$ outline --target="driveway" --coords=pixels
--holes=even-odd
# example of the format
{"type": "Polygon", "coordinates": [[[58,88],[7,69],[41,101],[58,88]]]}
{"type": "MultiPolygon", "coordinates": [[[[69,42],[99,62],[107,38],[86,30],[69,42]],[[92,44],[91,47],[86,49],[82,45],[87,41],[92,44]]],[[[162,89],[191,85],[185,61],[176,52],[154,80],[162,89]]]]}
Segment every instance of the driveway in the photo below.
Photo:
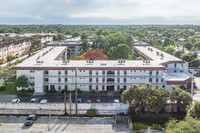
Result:
{"type": "MultiPolygon", "coordinates": [[[[132,130],[127,126],[129,125],[122,124],[116,125],[114,124],[114,120],[112,117],[106,118],[102,117],[88,118],[89,117],[75,118],[62,117],[60,118],[53,118],[50,120],[50,124],[49,128],[51,132],[61,132],[80,133],[114,133],[119,132],[128,133],[132,133],[132,130]]],[[[48,129],[48,118],[45,118],[39,117],[33,125],[29,127],[25,127],[23,123],[25,122],[26,117],[0,117],[0,118],[3,123],[1,127],[0,128],[0,132],[4,133],[5,131],[22,132],[32,132],[30,131],[39,132],[46,132],[48,129]]]]}
{"type": "MultiPolygon", "coordinates": [[[[47,99],[48,103],[64,103],[64,95],[39,95],[35,96],[31,95],[10,95],[0,94],[0,102],[10,102],[14,99],[20,99],[20,102],[29,102],[31,98],[39,98],[39,102],[43,99],[47,99]]],[[[82,98],[82,102],[85,103],[86,103],[89,98],[90,100],[91,98],[92,102],[96,102],[97,99],[100,99],[102,103],[112,103],[114,99],[119,99],[120,102],[121,100],[120,96],[115,96],[111,97],[107,95],[84,95],[78,94],[78,98],[82,98]]],[[[76,101],[75,100],[75,96],[73,94],[72,96],[72,102],[76,101]]],[[[67,102],[69,102],[69,95],[67,95],[67,102]]]]}

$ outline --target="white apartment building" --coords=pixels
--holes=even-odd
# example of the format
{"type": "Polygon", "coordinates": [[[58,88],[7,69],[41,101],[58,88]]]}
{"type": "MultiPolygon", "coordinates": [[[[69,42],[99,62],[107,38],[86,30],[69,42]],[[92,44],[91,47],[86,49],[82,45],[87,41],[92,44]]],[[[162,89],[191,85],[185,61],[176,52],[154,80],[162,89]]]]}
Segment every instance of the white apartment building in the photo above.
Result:
{"type": "Polygon", "coordinates": [[[0,59],[2,59],[6,60],[7,55],[12,55],[18,57],[19,57],[28,52],[30,48],[31,44],[31,41],[34,39],[40,39],[42,43],[44,43],[48,41],[49,42],[53,42],[53,36],[47,35],[43,35],[45,36],[34,36],[26,38],[19,40],[3,43],[0,43],[0,59]]]}
{"type": "MultiPolygon", "coordinates": [[[[105,91],[109,90],[118,91],[122,88],[126,89],[135,84],[142,84],[151,83],[154,85],[159,85],[165,87],[166,90],[170,90],[172,86],[179,87],[183,85],[186,87],[190,82],[190,78],[188,75],[188,63],[155,48],[151,46],[145,45],[147,46],[134,46],[135,52],[138,52],[148,60],[141,61],[143,60],[127,60],[123,61],[119,60],[74,60],[64,61],[59,58],[64,54],[67,55],[67,47],[60,46],[56,47],[48,47],[39,53],[22,62],[21,64],[16,65],[13,69],[17,70],[17,77],[24,75],[28,78],[30,83],[34,83],[35,91],[37,93],[42,93],[47,90],[54,89],[60,91],[64,89],[71,91],[75,89],[75,83],[77,78],[77,86],[81,91],[89,91],[93,89],[97,91],[105,91]],[[76,79],[75,75],[77,71],[77,77],[76,79]]],[[[19,91],[22,88],[18,88],[19,91]]]]}

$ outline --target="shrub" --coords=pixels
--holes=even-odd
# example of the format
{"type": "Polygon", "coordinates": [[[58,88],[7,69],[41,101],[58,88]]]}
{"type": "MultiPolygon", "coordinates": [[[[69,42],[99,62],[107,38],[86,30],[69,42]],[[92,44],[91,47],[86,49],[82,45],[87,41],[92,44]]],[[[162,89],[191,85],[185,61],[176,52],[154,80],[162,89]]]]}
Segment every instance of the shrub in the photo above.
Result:
{"type": "Polygon", "coordinates": [[[158,130],[162,130],[162,129],[161,125],[157,124],[153,124],[152,127],[153,129],[158,130]]]}
{"type": "Polygon", "coordinates": [[[51,88],[49,92],[52,93],[56,93],[57,91],[56,92],[55,88],[51,88]]]}
{"type": "Polygon", "coordinates": [[[89,109],[91,110],[87,110],[87,115],[88,117],[92,117],[96,116],[96,110],[94,109],[89,109]]]}
{"type": "Polygon", "coordinates": [[[81,93],[81,91],[78,87],[77,89],[77,93],[81,93]]]}
{"type": "Polygon", "coordinates": [[[147,130],[147,125],[142,123],[133,123],[132,128],[134,130],[147,130]]]}
{"type": "Polygon", "coordinates": [[[119,92],[122,94],[124,90],[124,88],[121,88],[119,92]]]}
{"type": "Polygon", "coordinates": [[[60,90],[62,91],[60,92],[64,94],[65,91],[66,93],[69,92],[65,89],[62,89],[64,90],[60,90]]]}
{"type": "Polygon", "coordinates": [[[2,59],[0,59],[0,64],[3,64],[4,62],[4,60],[2,59]]]}
{"type": "Polygon", "coordinates": [[[5,90],[5,86],[2,82],[2,84],[0,84],[0,91],[4,91],[5,90]]]}
{"type": "Polygon", "coordinates": [[[90,93],[95,94],[95,90],[93,88],[90,92],[90,93]]]}

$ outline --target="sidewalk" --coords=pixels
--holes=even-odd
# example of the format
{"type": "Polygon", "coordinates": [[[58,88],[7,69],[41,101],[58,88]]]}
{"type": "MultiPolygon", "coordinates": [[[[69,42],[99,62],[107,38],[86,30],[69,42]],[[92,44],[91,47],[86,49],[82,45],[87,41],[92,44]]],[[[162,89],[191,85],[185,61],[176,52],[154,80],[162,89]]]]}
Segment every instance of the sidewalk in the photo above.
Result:
{"type": "Polygon", "coordinates": [[[19,59],[20,60],[29,56],[27,55],[29,54],[22,56],[11,61],[1,65],[0,66],[3,67],[7,66],[9,63],[13,63],[17,61],[19,59]]]}

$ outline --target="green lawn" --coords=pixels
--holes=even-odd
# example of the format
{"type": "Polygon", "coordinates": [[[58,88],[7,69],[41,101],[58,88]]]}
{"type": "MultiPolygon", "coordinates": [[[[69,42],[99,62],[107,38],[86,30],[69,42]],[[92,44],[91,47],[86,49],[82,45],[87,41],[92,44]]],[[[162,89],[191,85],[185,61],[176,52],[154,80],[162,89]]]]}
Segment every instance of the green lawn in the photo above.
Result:
{"type": "Polygon", "coordinates": [[[169,113],[159,114],[157,115],[152,113],[152,114],[150,113],[147,117],[144,113],[144,115],[135,115],[130,118],[132,118],[132,122],[135,123],[143,123],[149,125],[147,126],[152,126],[152,124],[158,124],[162,126],[163,127],[165,127],[165,125],[169,120],[173,118],[179,120],[183,120],[185,116],[185,114],[183,113],[169,113]]]}
{"type": "Polygon", "coordinates": [[[0,91],[0,94],[33,94],[31,92],[27,92],[17,91],[16,88],[15,82],[7,82],[7,86],[5,86],[5,90],[4,91],[0,91]]]}

